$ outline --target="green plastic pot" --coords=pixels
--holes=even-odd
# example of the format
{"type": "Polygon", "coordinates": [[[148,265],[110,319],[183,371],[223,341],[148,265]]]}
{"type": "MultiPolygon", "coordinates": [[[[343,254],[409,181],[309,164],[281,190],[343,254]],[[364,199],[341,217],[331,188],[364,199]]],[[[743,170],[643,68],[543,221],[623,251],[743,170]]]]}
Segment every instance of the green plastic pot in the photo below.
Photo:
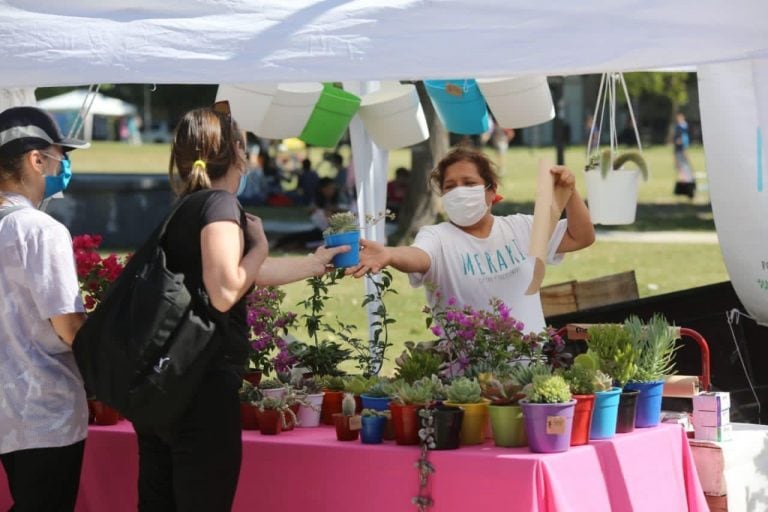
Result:
{"type": "Polygon", "coordinates": [[[308,144],[323,147],[335,147],[346,130],[350,122],[359,109],[362,98],[329,84],[324,84],[323,90],[317,103],[299,138],[308,144]]]}

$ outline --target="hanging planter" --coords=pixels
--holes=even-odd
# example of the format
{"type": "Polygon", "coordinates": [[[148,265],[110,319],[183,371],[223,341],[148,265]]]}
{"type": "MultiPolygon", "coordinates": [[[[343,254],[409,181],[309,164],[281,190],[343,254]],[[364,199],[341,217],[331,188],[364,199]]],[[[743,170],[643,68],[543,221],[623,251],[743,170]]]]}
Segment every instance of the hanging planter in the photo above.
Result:
{"type": "Polygon", "coordinates": [[[376,144],[381,148],[393,150],[413,145],[425,140],[430,136],[424,112],[415,86],[411,84],[383,83],[379,90],[365,95],[362,99],[360,106],[359,115],[368,133],[376,144]]]}
{"type": "Polygon", "coordinates": [[[544,123],[553,119],[555,115],[554,105],[546,76],[526,76],[502,78],[478,79],[477,83],[485,99],[499,126],[506,128],[522,128],[544,123]]]}
{"type": "Polygon", "coordinates": [[[642,148],[636,122],[623,75],[619,73],[608,73],[603,75],[599,89],[592,130],[597,130],[597,145],[592,147],[593,133],[589,136],[587,150],[587,163],[585,170],[589,211],[593,224],[616,225],[632,224],[635,220],[637,205],[638,185],[641,175],[644,180],[648,180],[648,167],[642,155],[642,148]],[[616,86],[618,82],[622,85],[636,139],[638,150],[622,153],[618,153],[618,142],[615,115],[616,111],[616,86]],[[609,126],[609,148],[600,152],[599,144],[603,121],[607,115],[609,126]],[[625,164],[634,164],[627,168],[625,164]]]}
{"type": "Polygon", "coordinates": [[[474,79],[457,80],[425,80],[424,84],[437,113],[441,121],[448,131],[459,134],[480,134],[486,132],[489,128],[489,116],[485,101],[474,79]]]}
{"type": "Polygon", "coordinates": [[[220,84],[217,91],[216,101],[225,100],[229,102],[231,111],[241,129],[257,133],[260,129],[278,87],[276,83],[270,84],[220,84]]]}
{"type": "Polygon", "coordinates": [[[299,138],[308,144],[323,147],[335,147],[346,130],[350,122],[359,109],[361,100],[358,96],[326,83],[307,123],[303,129],[299,138]]]}
{"type": "Polygon", "coordinates": [[[301,133],[310,117],[323,89],[322,83],[282,83],[277,86],[267,110],[258,129],[253,132],[262,137],[272,139],[282,139],[296,137],[301,133]]]}

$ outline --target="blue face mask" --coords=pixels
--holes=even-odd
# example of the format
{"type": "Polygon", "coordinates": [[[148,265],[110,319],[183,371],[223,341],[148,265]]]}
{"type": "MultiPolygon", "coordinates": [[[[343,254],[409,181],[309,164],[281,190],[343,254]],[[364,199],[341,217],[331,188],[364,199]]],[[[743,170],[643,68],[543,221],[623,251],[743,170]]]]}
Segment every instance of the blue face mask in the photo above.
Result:
{"type": "Polygon", "coordinates": [[[240,179],[237,191],[236,191],[235,195],[238,196],[242,195],[245,191],[247,184],[248,180],[247,179],[247,175],[240,175],[240,179]]]}
{"type": "Polygon", "coordinates": [[[68,157],[65,154],[62,160],[61,159],[58,172],[56,176],[45,176],[45,185],[44,198],[47,198],[59,192],[63,192],[67,187],[70,181],[72,174],[71,167],[71,163],[68,157]]]}

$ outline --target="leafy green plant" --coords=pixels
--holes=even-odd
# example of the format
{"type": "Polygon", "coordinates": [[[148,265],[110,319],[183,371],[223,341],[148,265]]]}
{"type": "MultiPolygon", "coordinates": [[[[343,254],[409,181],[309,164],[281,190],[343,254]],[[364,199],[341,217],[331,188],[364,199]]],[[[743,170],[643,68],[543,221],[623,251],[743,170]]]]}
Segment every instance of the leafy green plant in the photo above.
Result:
{"type": "Polygon", "coordinates": [[[350,377],[346,379],[345,384],[345,391],[346,391],[355,395],[360,395],[367,392],[368,389],[374,385],[376,379],[370,379],[360,375],[350,376],[350,377]]]}
{"type": "Polygon", "coordinates": [[[482,396],[490,400],[493,405],[512,405],[517,403],[519,399],[523,397],[522,390],[523,386],[517,383],[517,381],[511,377],[511,372],[507,368],[507,371],[502,371],[482,373],[478,376],[478,380],[481,390],[482,396]]]}
{"type": "Polygon", "coordinates": [[[546,376],[551,375],[551,371],[550,367],[540,362],[535,362],[530,364],[518,364],[509,368],[509,377],[511,381],[522,387],[532,383],[534,378],[538,375],[542,375],[546,376]]]}
{"type": "Polygon", "coordinates": [[[469,379],[465,377],[460,377],[453,380],[446,389],[448,400],[453,403],[462,404],[480,403],[482,401],[481,388],[480,384],[474,379],[469,379]]]}
{"type": "Polygon", "coordinates": [[[239,392],[239,398],[241,403],[255,404],[262,400],[263,396],[260,390],[249,382],[243,379],[239,392]]]}
{"type": "Polygon", "coordinates": [[[396,377],[410,383],[415,382],[425,377],[429,377],[439,372],[443,361],[441,356],[432,349],[410,341],[405,343],[406,350],[397,360],[396,377]]]}
{"type": "Polygon", "coordinates": [[[385,379],[381,378],[376,378],[373,383],[365,392],[366,395],[371,397],[378,398],[382,398],[390,396],[391,386],[389,382],[385,379]]]}
{"type": "Polygon", "coordinates": [[[349,358],[351,354],[350,350],[343,347],[338,343],[325,340],[316,345],[306,344],[299,342],[292,343],[289,347],[290,352],[297,360],[300,366],[307,367],[314,375],[342,375],[345,373],[339,369],[338,365],[349,358]]]}
{"type": "Polygon", "coordinates": [[[317,380],[320,383],[321,387],[329,391],[344,391],[346,383],[343,377],[336,375],[326,375],[321,377],[317,380]]]}
{"type": "Polygon", "coordinates": [[[533,378],[533,382],[526,387],[526,400],[531,403],[563,403],[571,401],[571,391],[567,383],[561,375],[537,375],[533,378]]]}
{"type": "Polygon", "coordinates": [[[669,324],[664,316],[658,313],[653,315],[646,325],[636,316],[632,315],[624,322],[624,327],[628,332],[632,341],[637,355],[636,362],[637,367],[632,380],[640,382],[652,382],[662,380],[665,375],[674,374],[674,357],[678,347],[676,343],[677,335],[675,329],[669,324]]]}
{"type": "Polygon", "coordinates": [[[621,388],[635,375],[637,354],[629,332],[622,325],[608,324],[599,324],[588,327],[588,354],[593,353],[598,362],[599,369],[613,378],[613,379],[621,388]]]}

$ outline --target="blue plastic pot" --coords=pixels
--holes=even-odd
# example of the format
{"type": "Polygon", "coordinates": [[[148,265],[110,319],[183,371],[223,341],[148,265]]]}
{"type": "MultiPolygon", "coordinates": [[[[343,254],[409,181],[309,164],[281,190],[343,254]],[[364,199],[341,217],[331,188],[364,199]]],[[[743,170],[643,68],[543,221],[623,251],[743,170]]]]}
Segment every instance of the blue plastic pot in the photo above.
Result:
{"type": "Polygon", "coordinates": [[[459,134],[478,134],[485,133],[489,128],[489,113],[484,99],[474,79],[460,80],[427,80],[423,82],[440,119],[448,131],[459,134]]]}
{"type": "Polygon", "coordinates": [[[360,433],[361,442],[365,444],[381,444],[382,442],[387,419],[386,417],[378,416],[364,416],[361,418],[362,422],[362,427],[360,433]]]}
{"type": "Polygon", "coordinates": [[[380,411],[384,411],[389,410],[389,403],[391,399],[390,397],[375,397],[364,394],[361,395],[362,404],[363,408],[366,408],[380,411]]]}
{"type": "Polygon", "coordinates": [[[360,232],[358,230],[349,232],[327,235],[324,237],[326,247],[331,248],[346,245],[351,247],[350,251],[336,255],[333,259],[333,265],[338,268],[345,268],[354,266],[359,263],[360,232]]]}
{"type": "Polygon", "coordinates": [[[615,436],[618,410],[621,388],[615,387],[608,391],[596,392],[589,438],[592,439],[607,439],[615,436]]]}
{"type": "Polygon", "coordinates": [[[639,390],[640,394],[637,400],[637,405],[635,421],[635,427],[640,428],[657,426],[660,422],[662,396],[664,380],[649,382],[630,382],[625,387],[626,390],[639,390]]]}

